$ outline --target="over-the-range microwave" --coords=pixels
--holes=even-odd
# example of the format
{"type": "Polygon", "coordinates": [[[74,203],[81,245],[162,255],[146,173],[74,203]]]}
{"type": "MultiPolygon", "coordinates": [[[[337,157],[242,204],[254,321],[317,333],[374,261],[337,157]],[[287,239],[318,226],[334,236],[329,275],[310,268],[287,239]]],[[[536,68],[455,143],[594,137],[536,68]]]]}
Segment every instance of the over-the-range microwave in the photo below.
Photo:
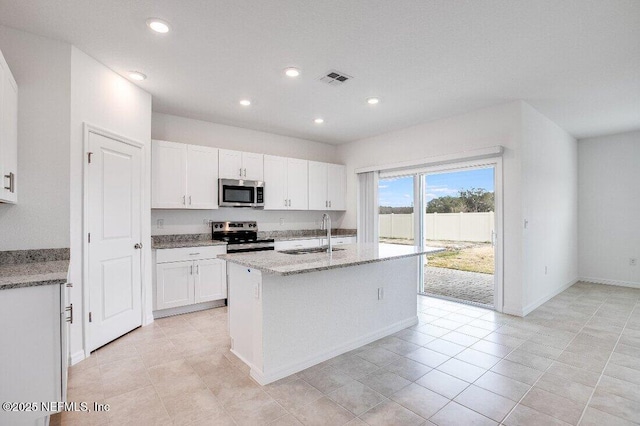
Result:
{"type": "Polygon", "coordinates": [[[264,182],[260,181],[241,180],[229,179],[219,179],[219,207],[246,207],[259,209],[264,208],[264,182]]]}

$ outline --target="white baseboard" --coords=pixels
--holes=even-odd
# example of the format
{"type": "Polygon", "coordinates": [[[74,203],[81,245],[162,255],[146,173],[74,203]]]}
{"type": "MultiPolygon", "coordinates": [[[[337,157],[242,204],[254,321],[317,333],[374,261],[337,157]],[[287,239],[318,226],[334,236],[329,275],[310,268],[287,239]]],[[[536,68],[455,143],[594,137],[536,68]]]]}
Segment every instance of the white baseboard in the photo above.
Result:
{"type": "Polygon", "coordinates": [[[523,308],[522,316],[526,316],[531,312],[557,295],[561,293],[579,281],[579,279],[575,278],[567,283],[561,287],[555,290],[531,303],[527,305],[523,308]]]}
{"type": "Polygon", "coordinates": [[[521,317],[524,316],[522,307],[518,306],[514,306],[504,305],[502,311],[502,313],[510,315],[517,316],[521,317]]]}
{"type": "Polygon", "coordinates": [[[142,326],[146,326],[151,324],[154,322],[154,318],[153,313],[151,313],[144,316],[142,326]]]}
{"type": "Polygon", "coordinates": [[[386,327],[330,349],[321,353],[316,354],[301,361],[282,367],[275,371],[266,374],[236,353],[231,351],[244,362],[251,367],[250,376],[257,382],[263,386],[308,368],[349,351],[360,347],[404,329],[412,326],[418,324],[418,317],[416,316],[398,322],[386,327]]]}
{"type": "Polygon", "coordinates": [[[87,358],[86,354],[84,350],[80,350],[75,352],[70,355],[70,365],[74,365],[87,358]]]}
{"type": "Polygon", "coordinates": [[[599,284],[627,287],[636,288],[640,288],[640,282],[625,281],[619,280],[604,279],[600,278],[585,277],[581,277],[579,280],[581,281],[599,284]]]}
{"type": "Polygon", "coordinates": [[[153,317],[156,319],[171,316],[199,311],[213,308],[226,306],[226,299],[222,299],[215,301],[207,302],[196,304],[183,306],[161,310],[153,311],[153,317]]]}

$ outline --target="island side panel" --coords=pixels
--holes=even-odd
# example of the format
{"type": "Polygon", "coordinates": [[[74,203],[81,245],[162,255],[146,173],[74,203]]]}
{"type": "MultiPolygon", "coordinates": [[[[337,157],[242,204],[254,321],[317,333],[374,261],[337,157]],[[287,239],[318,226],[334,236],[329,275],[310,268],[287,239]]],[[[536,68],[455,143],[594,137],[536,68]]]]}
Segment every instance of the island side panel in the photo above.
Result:
{"type": "Polygon", "coordinates": [[[250,367],[254,369],[262,370],[262,312],[261,295],[262,273],[258,270],[227,262],[229,318],[229,331],[232,342],[231,351],[250,367]]]}
{"type": "Polygon", "coordinates": [[[263,369],[252,373],[253,377],[262,384],[274,381],[413,325],[417,323],[417,286],[419,257],[409,257],[387,261],[288,276],[263,275],[262,293],[263,311],[263,369]],[[377,288],[383,288],[383,297],[379,301],[377,288]]]}

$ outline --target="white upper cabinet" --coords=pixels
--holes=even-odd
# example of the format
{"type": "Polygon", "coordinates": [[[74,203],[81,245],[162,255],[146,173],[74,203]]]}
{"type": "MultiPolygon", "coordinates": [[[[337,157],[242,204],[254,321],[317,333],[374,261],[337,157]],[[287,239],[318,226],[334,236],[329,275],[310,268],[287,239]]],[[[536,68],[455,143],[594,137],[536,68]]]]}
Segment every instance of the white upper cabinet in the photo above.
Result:
{"type": "Polygon", "coordinates": [[[187,150],[185,144],[163,141],[158,141],[154,140],[152,143],[152,208],[184,208],[186,205],[186,182],[187,150]]]}
{"type": "Polygon", "coordinates": [[[237,151],[219,149],[219,177],[227,179],[242,179],[258,181],[264,181],[263,162],[263,155],[259,154],[237,151]]]}
{"type": "Polygon", "coordinates": [[[309,202],[309,210],[328,210],[327,184],[328,186],[327,176],[328,164],[319,162],[309,161],[308,171],[309,170],[308,186],[309,202]]]}
{"type": "Polygon", "coordinates": [[[328,210],[346,210],[346,168],[344,165],[328,164],[327,180],[328,184],[327,188],[328,210]]]}
{"type": "Polygon", "coordinates": [[[4,58],[0,51],[0,181],[2,184],[0,187],[0,202],[17,203],[17,163],[17,145],[18,95],[17,93],[18,87],[4,58]]]}
{"type": "Polygon", "coordinates": [[[187,145],[187,207],[194,209],[216,209],[218,206],[218,150],[214,148],[192,145],[187,145]]]}
{"type": "Polygon", "coordinates": [[[152,208],[181,209],[216,209],[218,197],[218,149],[214,148],[163,141],[153,140],[152,145],[152,208]]]}
{"type": "Polygon", "coordinates": [[[274,156],[264,155],[265,209],[266,210],[308,210],[308,190],[307,186],[308,176],[308,161],[304,160],[274,156]]]}
{"type": "Polygon", "coordinates": [[[283,157],[264,155],[264,179],[265,183],[264,210],[285,210],[288,208],[287,179],[287,168],[286,170],[287,159],[283,157]]]}
{"type": "Polygon", "coordinates": [[[309,172],[308,186],[309,200],[309,210],[346,210],[346,167],[341,165],[309,161],[309,172]]]}
{"type": "Polygon", "coordinates": [[[287,158],[287,176],[288,208],[292,210],[308,210],[309,193],[308,192],[308,161],[299,159],[287,158]]]}

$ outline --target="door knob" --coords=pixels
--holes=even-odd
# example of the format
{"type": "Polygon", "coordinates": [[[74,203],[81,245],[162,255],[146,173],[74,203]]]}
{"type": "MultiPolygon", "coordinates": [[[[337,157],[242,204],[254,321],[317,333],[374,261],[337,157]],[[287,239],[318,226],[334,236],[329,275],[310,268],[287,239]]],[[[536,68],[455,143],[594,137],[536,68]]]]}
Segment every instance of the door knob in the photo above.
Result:
{"type": "Polygon", "coordinates": [[[142,249],[143,246],[142,243],[136,243],[134,246],[135,249],[142,249]]]}

